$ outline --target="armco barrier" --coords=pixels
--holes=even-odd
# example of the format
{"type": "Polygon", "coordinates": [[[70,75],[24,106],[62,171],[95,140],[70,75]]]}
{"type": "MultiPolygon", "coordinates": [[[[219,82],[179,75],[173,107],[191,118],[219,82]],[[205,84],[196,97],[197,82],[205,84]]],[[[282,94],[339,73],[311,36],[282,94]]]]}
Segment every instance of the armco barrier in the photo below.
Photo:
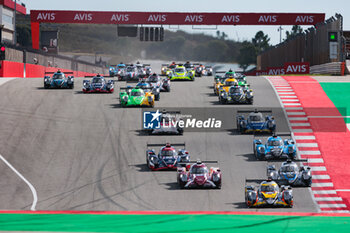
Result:
{"type": "Polygon", "coordinates": [[[23,76],[24,64],[19,62],[7,61],[1,61],[0,76],[1,77],[17,77],[22,78],[23,76]]]}
{"type": "Polygon", "coordinates": [[[310,67],[310,73],[313,74],[319,74],[338,75],[344,75],[345,69],[345,63],[343,62],[330,62],[332,63],[327,63],[319,65],[315,65],[310,67]]]}

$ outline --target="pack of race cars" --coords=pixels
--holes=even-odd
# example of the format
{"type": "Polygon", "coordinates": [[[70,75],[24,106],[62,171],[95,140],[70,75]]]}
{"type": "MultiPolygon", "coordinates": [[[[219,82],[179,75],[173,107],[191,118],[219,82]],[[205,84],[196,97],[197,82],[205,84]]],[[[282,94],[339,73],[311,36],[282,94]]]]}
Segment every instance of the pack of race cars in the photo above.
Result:
{"type": "MultiPolygon", "coordinates": [[[[212,67],[188,62],[184,64],[162,64],[160,75],[153,73],[149,64],[137,64],[120,64],[110,67],[108,76],[98,75],[84,77],[82,89],[82,93],[113,93],[115,88],[114,76],[119,81],[133,82],[137,84],[120,87],[119,97],[120,107],[154,107],[156,101],[160,100],[161,92],[171,92],[171,81],[178,80],[195,81],[195,77],[210,76],[214,74],[213,90],[220,104],[253,104],[254,94],[244,75],[231,70],[225,71],[214,71],[212,67]]],[[[293,207],[293,193],[291,187],[298,186],[310,187],[312,183],[312,176],[310,167],[305,165],[298,165],[308,161],[298,159],[296,146],[291,134],[276,133],[276,124],[271,110],[238,110],[236,118],[237,131],[242,134],[254,133],[253,152],[256,160],[268,161],[266,172],[266,178],[260,179],[245,179],[245,202],[248,207],[293,207]],[[270,134],[266,141],[257,138],[259,133],[270,134]],[[278,168],[270,161],[283,161],[278,168]],[[281,138],[288,136],[288,140],[281,138]]],[[[222,173],[219,167],[208,167],[207,164],[219,162],[215,161],[191,161],[189,151],[186,150],[185,143],[168,143],[146,144],[146,165],[151,171],[168,170],[176,170],[178,188],[207,188],[222,189],[222,173]]],[[[184,134],[184,129],[174,123],[181,112],[175,111],[170,112],[163,110],[160,128],[146,130],[149,135],[159,134],[180,135],[184,134]]],[[[44,88],[74,88],[74,77],[69,73],[58,70],[57,72],[46,72],[44,79],[44,88]]]]}

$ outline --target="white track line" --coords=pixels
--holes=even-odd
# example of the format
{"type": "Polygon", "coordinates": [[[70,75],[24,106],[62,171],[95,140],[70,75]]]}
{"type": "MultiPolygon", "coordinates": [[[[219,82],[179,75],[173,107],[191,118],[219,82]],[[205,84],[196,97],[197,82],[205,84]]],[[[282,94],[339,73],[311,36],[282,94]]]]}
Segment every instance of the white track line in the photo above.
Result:
{"type": "Polygon", "coordinates": [[[312,192],[317,195],[318,194],[337,194],[335,190],[313,190],[312,192]]]}
{"type": "Polygon", "coordinates": [[[297,146],[300,147],[318,147],[318,144],[316,143],[297,143],[297,146]]]}
{"type": "Polygon", "coordinates": [[[321,154],[319,150],[300,150],[300,152],[299,150],[300,154],[305,155],[320,155],[321,154]]]}
{"type": "Polygon", "coordinates": [[[315,197],[315,200],[318,201],[342,201],[344,200],[340,197],[315,197]]]}
{"type": "Polygon", "coordinates": [[[312,175],[312,179],[317,180],[326,179],[330,179],[330,176],[328,175],[312,175]]]}
{"type": "Polygon", "coordinates": [[[295,136],[296,139],[301,140],[315,140],[316,139],[315,136],[310,136],[312,135],[308,136],[295,136]]]}
{"type": "Polygon", "coordinates": [[[320,183],[315,183],[313,182],[311,186],[314,187],[333,187],[333,183],[328,182],[320,183]]]}
{"type": "Polygon", "coordinates": [[[33,202],[31,208],[32,211],[35,211],[35,208],[37,203],[38,197],[37,198],[37,193],[33,185],[20,173],[3,157],[0,153],[0,159],[4,161],[3,162],[17,174],[29,187],[31,189],[33,196],[33,202]]]}
{"type": "Polygon", "coordinates": [[[326,167],[322,166],[310,166],[312,172],[313,171],[326,171],[326,167]]]}
{"type": "Polygon", "coordinates": [[[321,158],[308,158],[307,161],[308,159],[308,163],[324,163],[324,160],[321,158]]]}

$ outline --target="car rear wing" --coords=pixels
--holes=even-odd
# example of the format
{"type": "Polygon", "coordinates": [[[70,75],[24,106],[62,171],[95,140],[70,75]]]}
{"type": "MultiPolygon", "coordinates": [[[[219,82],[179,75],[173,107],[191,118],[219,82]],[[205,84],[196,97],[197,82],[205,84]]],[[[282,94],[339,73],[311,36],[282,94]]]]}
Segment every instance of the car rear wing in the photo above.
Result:
{"type": "Polygon", "coordinates": [[[215,74],[220,73],[226,73],[226,71],[215,71],[215,74]]]}
{"type": "Polygon", "coordinates": [[[170,64],[161,64],[161,66],[168,66],[170,64]]]}
{"type": "Polygon", "coordinates": [[[126,83],[137,83],[141,80],[137,79],[130,79],[126,80],[126,83]]]}
{"type": "MultiPolygon", "coordinates": [[[[157,147],[164,146],[168,143],[147,143],[147,148],[150,147],[157,147]]],[[[171,146],[177,146],[181,147],[180,146],[185,148],[186,145],[185,142],[183,143],[170,143],[171,146]]]]}
{"type": "Polygon", "coordinates": [[[307,159],[294,159],[288,158],[290,159],[275,159],[267,161],[266,160],[267,164],[270,164],[276,162],[287,162],[289,160],[293,162],[309,163],[309,160],[307,159]]]}
{"type": "MultiPolygon", "coordinates": [[[[60,72],[63,74],[74,74],[74,72],[60,72]]],[[[53,72],[46,72],[43,74],[53,74],[58,72],[56,71],[57,72],[52,71],[53,72]]]]}
{"type": "Polygon", "coordinates": [[[257,112],[264,113],[272,113],[272,110],[260,110],[255,109],[253,110],[237,110],[237,114],[240,113],[251,113],[256,111],[254,110],[257,110],[257,112]]]}
{"type": "Polygon", "coordinates": [[[143,64],[143,67],[152,66],[149,64],[143,64]]]}
{"type": "MultiPolygon", "coordinates": [[[[281,132],[279,133],[277,132],[272,135],[273,136],[288,137],[292,138],[292,133],[290,132],[281,132]]],[[[255,133],[253,134],[254,136],[254,138],[258,136],[261,136],[259,137],[263,136],[263,135],[255,133]]],[[[274,159],[273,161],[275,161],[274,159]]]]}

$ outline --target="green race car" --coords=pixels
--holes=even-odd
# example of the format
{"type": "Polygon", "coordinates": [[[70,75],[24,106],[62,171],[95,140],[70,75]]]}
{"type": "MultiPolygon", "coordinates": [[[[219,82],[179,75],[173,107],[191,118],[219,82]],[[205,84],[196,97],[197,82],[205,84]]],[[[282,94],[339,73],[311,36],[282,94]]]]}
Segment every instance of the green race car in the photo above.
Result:
{"type": "Polygon", "coordinates": [[[171,81],[176,80],[187,80],[194,81],[195,79],[195,75],[193,70],[192,69],[186,70],[185,66],[179,65],[169,73],[168,76],[171,81]]]}
{"type": "Polygon", "coordinates": [[[119,95],[120,99],[120,103],[122,107],[137,106],[144,107],[142,106],[154,107],[155,95],[150,92],[145,91],[142,89],[138,87],[133,88],[131,87],[127,87],[125,88],[119,88],[126,91],[121,91],[119,95]]]}

